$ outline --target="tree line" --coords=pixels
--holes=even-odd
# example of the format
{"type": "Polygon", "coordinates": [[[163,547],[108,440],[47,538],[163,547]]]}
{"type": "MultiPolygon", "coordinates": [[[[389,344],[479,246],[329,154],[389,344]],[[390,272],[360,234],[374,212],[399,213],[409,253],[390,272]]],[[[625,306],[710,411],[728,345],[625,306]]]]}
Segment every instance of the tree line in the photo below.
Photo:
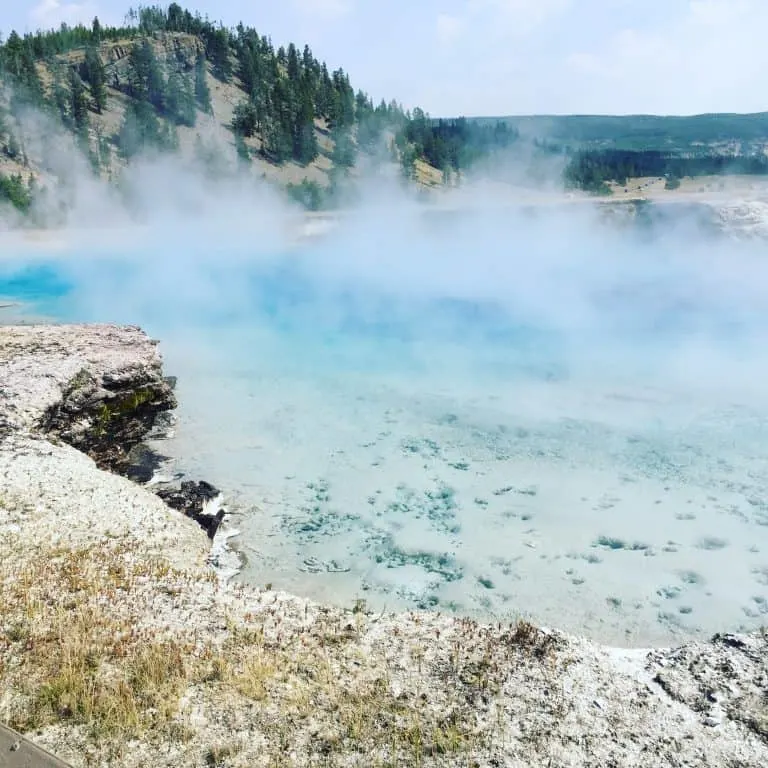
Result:
{"type": "Polygon", "coordinates": [[[572,154],[565,168],[564,177],[568,186],[600,194],[610,193],[609,182],[625,185],[630,177],[666,177],[669,187],[675,187],[683,177],[695,177],[709,175],[734,174],[763,175],[768,173],[768,157],[763,154],[742,155],[707,152],[688,155],[682,155],[650,150],[637,151],[629,150],[606,149],[578,151],[572,154]]]}
{"type": "Polygon", "coordinates": [[[420,108],[413,110],[411,118],[403,123],[396,139],[405,166],[412,166],[416,158],[422,158],[439,170],[460,172],[466,170],[481,158],[497,150],[509,149],[519,138],[519,132],[502,119],[492,124],[470,121],[465,118],[432,120],[420,108]]]}
{"type": "MultiPolygon", "coordinates": [[[[48,112],[74,133],[96,172],[110,168],[115,153],[128,160],[147,148],[174,152],[179,146],[178,126],[194,127],[200,114],[213,112],[208,77],[227,83],[236,79],[243,92],[231,122],[238,158],[248,164],[257,150],[269,162],[309,164],[324,152],[332,162],[331,186],[358,162],[359,153],[388,153],[399,161],[405,177],[414,177],[416,160],[423,160],[446,174],[463,172],[482,159],[519,141],[518,129],[505,120],[433,119],[418,107],[410,113],[394,100],[375,102],[365,91],[353,89],[348,75],[341,67],[332,70],[306,46],[275,46],[267,35],[241,23],[232,30],[172,3],[167,8],[152,6],[129,10],[123,26],[103,26],[96,17],[90,25],[61,25],[59,29],[22,35],[12,32],[0,46],[0,77],[12,86],[11,112],[30,105],[48,112]],[[129,97],[119,129],[105,136],[93,116],[107,110],[108,86],[119,88],[129,97]],[[105,44],[118,41],[129,45],[127,76],[118,81],[104,63],[105,44]],[[164,34],[185,34],[194,38],[194,57],[169,57],[160,43],[164,34]]],[[[631,176],[667,176],[671,178],[720,172],[767,173],[765,157],[679,156],[650,151],[593,150],[579,151],[562,150],[567,159],[564,177],[567,185],[597,192],[607,191],[610,180],[621,183],[631,176]]],[[[0,121],[0,152],[25,164],[24,140],[0,121]]],[[[318,207],[327,196],[317,186],[307,182],[290,188],[289,193],[309,207],[318,207]]],[[[4,182],[2,195],[21,202],[19,179],[4,182]]],[[[200,145],[198,152],[213,164],[210,148],[200,145]]],[[[543,146],[542,152],[558,153],[557,147],[543,146]]]]}

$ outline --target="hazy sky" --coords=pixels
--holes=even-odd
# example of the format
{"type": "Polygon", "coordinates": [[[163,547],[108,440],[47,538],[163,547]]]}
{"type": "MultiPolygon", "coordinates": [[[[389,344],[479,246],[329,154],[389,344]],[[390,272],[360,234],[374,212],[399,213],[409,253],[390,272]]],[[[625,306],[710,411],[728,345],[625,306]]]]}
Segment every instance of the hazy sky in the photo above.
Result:
{"type": "MultiPolygon", "coordinates": [[[[420,105],[433,115],[487,115],[545,113],[690,113],[710,111],[762,111],[768,109],[768,0],[441,0],[262,0],[191,0],[188,7],[232,27],[240,20],[271,36],[275,44],[308,42],[318,58],[326,60],[331,68],[344,66],[355,85],[377,97],[396,98],[409,107],[420,105]]],[[[90,20],[97,14],[103,22],[121,22],[131,0],[8,0],[0,13],[0,31],[32,29],[90,20]]]]}

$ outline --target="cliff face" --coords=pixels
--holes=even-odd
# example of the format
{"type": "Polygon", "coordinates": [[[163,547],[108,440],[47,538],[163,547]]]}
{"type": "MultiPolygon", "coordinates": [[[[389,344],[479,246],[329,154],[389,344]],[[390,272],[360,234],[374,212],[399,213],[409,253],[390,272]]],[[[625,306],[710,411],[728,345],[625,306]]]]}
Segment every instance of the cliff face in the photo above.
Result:
{"type": "MultiPolygon", "coordinates": [[[[184,33],[166,32],[151,39],[151,44],[155,55],[161,64],[180,68],[182,71],[191,72],[194,68],[198,54],[204,53],[203,43],[198,37],[184,33]]],[[[100,45],[98,51],[104,66],[107,83],[117,89],[125,89],[129,68],[129,58],[134,42],[127,40],[117,42],[105,42],[100,45]]],[[[85,59],[85,50],[80,48],[61,57],[71,66],[80,65],[85,59]]]]}
{"type": "Polygon", "coordinates": [[[5,389],[0,418],[4,418],[8,427],[44,434],[64,442],[91,456],[99,467],[119,472],[125,470],[129,453],[147,434],[159,413],[176,408],[176,401],[170,385],[162,376],[161,361],[156,344],[137,328],[117,328],[110,326],[52,326],[44,327],[19,326],[3,328],[0,340],[0,365],[5,389]]]}
{"type": "MultiPolygon", "coordinates": [[[[173,410],[177,405],[170,380],[164,378],[156,343],[135,327],[61,325],[3,327],[0,336],[0,380],[3,384],[3,399],[0,403],[0,428],[8,435],[18,433],[44,436],[47,440],[65,443],[92,458],[99,468],[134,477],[138,474],[132,462],[132,453],[153,427],[159,414],[173,410]]],[[[167,505],[193,519],[213,538],[223,518],[223,511],[217,508],[218,490],[208,484],[185,481],[180,488],[161,488],[156,493],[167,505]]],[[[150,480],[151,470],[142,479],[150,480]]]]}
{"type": "MultiPolygon", "coordinates": [[[[205,52],[202,41],[195,36],[181,33],[165,33],[154,38],[151,42],[155,55],[160,63],[170,70],[176,68],[188,73],[193,71],[198,54],[205,52]]],[[[104,63],[107,82],[114,89],[124,91],[128,88],[129,64],[129,56],[132,46],[125,43],[106,43],[101,46],[100,54],[104,63]]],[[[80,59],[84,59],[84,52],[79,52],[80,59]]]]}

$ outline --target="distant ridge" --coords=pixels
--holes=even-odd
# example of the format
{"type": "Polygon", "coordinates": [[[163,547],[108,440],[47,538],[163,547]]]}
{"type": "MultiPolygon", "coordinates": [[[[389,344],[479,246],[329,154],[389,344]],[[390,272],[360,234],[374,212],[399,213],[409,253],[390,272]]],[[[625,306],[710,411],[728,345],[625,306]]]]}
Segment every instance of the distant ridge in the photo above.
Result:
{"type": "Polygon", "coordinates": [[[502,120],[515,128],[523,135],[542,137],[580,147],[587,145],[639,150],[670,149],[677,151],[688,151],[699,143],[728,145],[737,142],[750,145],[750,149],[764,149],[768,144],[768,112],[753,113],[708,113],[686,116],[636,114],[632,115],[532,115],[467,118],[472,122],[487,124],[502,120]]]}

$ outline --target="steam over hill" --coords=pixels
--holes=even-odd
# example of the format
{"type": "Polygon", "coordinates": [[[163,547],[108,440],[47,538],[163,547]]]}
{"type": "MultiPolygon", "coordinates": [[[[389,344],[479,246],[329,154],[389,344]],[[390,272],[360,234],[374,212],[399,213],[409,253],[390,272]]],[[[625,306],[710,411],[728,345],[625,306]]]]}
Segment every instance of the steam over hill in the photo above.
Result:
{"type": "Polygon", "coordinates": [[[275,50],[269,39],[241,25],[232,33],[172,4],[167,12],[157,8],[142,9],[131,17],[132,25],[121,28],[103,28],[96,19],[91,28],[62,26],[60,30],[21,37],[12,32],[0,51],[3,77],[3,97],[0,108],[0,146],[4,196],[21,209],[29,207],[34,187],[67,180],[61,165],[61,147],[38,141],[38,134],[53,131],[71,137],[97,177],[117,179],[126,165],[145,152],[178,152],[183,158],[195,160],[211,173],[233,172],[235,163],[252,166],[251,173],[282,184],[304,182],[303,193],[315,196],[354,165],[358,143],[371,151],[381,145],[384,127],[406,119],[396,103],[374,105],[364,93],[355,94],[343,69],[329,72],[325,64],[316,60],[308,46],[301,52],[293,45],[275,50]]]}
{"type": "MultiPolygon", "coordinates": [[[[395,101],[375,103],[364,91],[355,91],[342,67],[332,71],[315,57],[308,45],[275,48],[268,37],[241,23],[233,30],[214,24],[174,3],[166,10],[155,6],[129,12],[126,27],[103,27],[96,18],[90,28],[61,26],[59,30],[20,36],[13,31],[0,48],[0,198],[27,212],[40,189],[67,188],[68,178],[82,172],[85,160],[93,176],[118,181],[125,166],[146,153],[174,153],[216,177],[246,170],[252,175],[283,186],[310,209],[341,200],[341,191],[362,167],[388,168],[422,184],[441,184],[442,173],[424,162],[424,146],[414,146],[414,128],[430,130],[428,118],[422,111],[407,112],[395,101]]],[[[466,164],[468,138],[486,145],[496,137],[497,125],[456,129],[449,159],[454,171],[466,164]]]]}
{"type": "Polygon", "coordinates": [[[764,115],[706,115],[689,118],[583,116],[432,119],[420,109],[407,110],[395,100],[375,100],[362,90],[355,90],[343,68],[331,70],[305,46],[275,47],[267,35],[241,23],[232,30],[173,4],[167,8],[151,7],[130,11],[123,27],[103,27],[96,18],[90,27],[68,27],[21,36],[12,31],[0,48],[0,203],[6,215],[14,208],[35,224],[61,222],[84,178],[107,180],[120,190],[126,168],[143,157],[167,153],[215,179],[243,174],[283,188],[310,210],[346,204],[354,197],[356,180],[370,172],[400,176],[424,189],[460,182],[470,169],[510,180],[539,183],[543,180],[604,195],[633,177],[666,177],[672,189],[681,177],[728,173],[767,174],[768,118],[764,115]]]}

